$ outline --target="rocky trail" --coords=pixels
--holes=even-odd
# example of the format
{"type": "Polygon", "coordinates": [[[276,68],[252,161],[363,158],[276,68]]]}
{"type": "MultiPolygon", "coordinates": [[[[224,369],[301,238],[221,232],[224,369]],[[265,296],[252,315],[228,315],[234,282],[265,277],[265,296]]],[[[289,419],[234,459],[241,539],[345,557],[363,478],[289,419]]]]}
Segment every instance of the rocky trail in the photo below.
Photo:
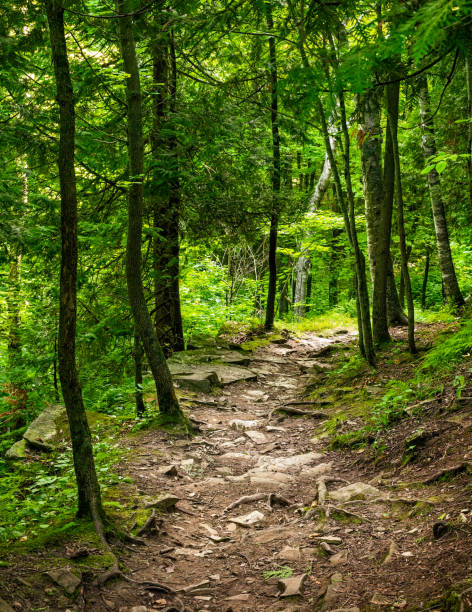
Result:
{"type": "MultiPolygon", "coordinates": [[[[128,530],[145,505],[145,521],[139,532],[147,545],[127,545],[120,553],[126,575],[136,582],[112,581],[98,588],[84,579],[78,603],[68,605],[69,610],[140,612],[153,610],[282,611],[447,610],[438,602],[443,593],[472,574],[470,520],[472,511],[468,456],[472,443],[470,429],[458,421],[437,421],[436,434],[425,435],[422,450],[436,449],[441,455],[404,468],[397,460],[377,462],[362,449],[330,451],[329,436],[323,425],[333,416],[332,402],[319,393],[316,400],[307,399],[306,389],[322,385],[326,372],[332,368],[331,348],[341,349],[353,340],[347,332],[327,338],[307,334],[260,347],[249,356],[231,350],[231,367],[243,369],[240,380],[211,392],[181,390],[182,400],[201,433],[192,439],[176,438],[155,430],[130,437],[124,443],[133,449],[128,462],[118,467],[121,473],[131,477],[134,484],[120,485],[117,501],[125,501],[137,509],[126,526],[128,530]],[[462,450],[460,457],[443,449],[451,445],[451,435],[461,438],[462,450]],[[439,518],[457,521],[454,530],[439,518]]],[[[200,388],[201,374],[174,365],[174,375],[180,376],[182,387],[200,388]]],[[[397,433],[401,441],[420,425],[413,421],[397,433]]],[[[362,382],[368,393],[376,395],[380,387],[362,382]]],[[[470,606],[466,588],[460,600],[464,610],[470,606]]],[[[358,423],[355,416],[344,421],[354,429],[358,423]]]]}

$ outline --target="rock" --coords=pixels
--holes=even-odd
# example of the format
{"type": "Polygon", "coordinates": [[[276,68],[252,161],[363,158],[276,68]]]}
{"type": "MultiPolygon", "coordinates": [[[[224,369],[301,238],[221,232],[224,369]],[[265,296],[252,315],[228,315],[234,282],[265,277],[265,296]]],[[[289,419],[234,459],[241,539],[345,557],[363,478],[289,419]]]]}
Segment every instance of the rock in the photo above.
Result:
{"type": "Polygon", "coordinates": [[[372,604],[378,606],[391,606],[393,602],[387,598],[383,595],[375,592],[370,602],[372,604]]]}
{"type": "Polygon", "coordinates": [[[9,459],[24,459],[27,455],[27,441],[23,438],[12,445],[5,453],[5,457],[9,459]]]}
{"type": "Polygon", "coordinates": [[[282,472],[295,471],[303,466],[308,465],[317,461],[324,456],[319,453],[312,452],[309,453],[287,457],[269,457],[263,456],[258,459],[257,464],[259,471],[265,471],[282,472]]]}
{"type": "Polygon", "coordinates": [[[212,365],[212,370],[216,372],[221,386],[226,386],[241,381],[257,381],[257,373],[247,368],[224,365],[212,365]]]}
{"type": "Polygon", "coordinates": [[[206,588],[210,586],[210,582],[209,580],[205,580],[198,583],[185,587],[180,591],[187,593],[191,593],[196,592],[200,593],[201,590],[206,588]]]}
{"type": "Polygon", "coordinates": [[[303,470],[302,475],[305,477],[313,478],[317,478],[323,475],[325,475],[331,472],[333,463],[331,462],[324,462],[326,463],[321,463],[314,467],[303,470]]]}
{"type": "Polygon", "coordinates": [[[247,430],[249,431],[245,431],[245,435],[252,441],[256,444],[264,444],[268,442],[268,440],[265,435],[261,432],[256,431],[252,430],[247,430]]]}
{"type": "Polygon", "coordinates": [[[294,548],[289,546],[285,546],[280,552],[274,555],[279,559],[287,561],[300,561],[301,557],[300,547],[294,548]]]}
{"type": "Polygon", "coordinates": [[[292,482],[292,478],[287,474],[280,472],[252,472],[252,470],[249,474],[250,483],[259,486],[282,487],[286,486],[292,482]]]}
{"type": "Polygon", "coordinates": [[[161,511],[168,511],[175,506],[175,505],[180,499],[172,494],[164,493],[159,496],[149,501],[144,504],[146,508],[154,508],[161,511]]]}
{"type": "Polygon", "coordinates": [[[348,556],[347,551],[340,551],[329,558],[330,563],[335,566],[343,564],[347,562],[348,558],[348,556]]]}
{"type": "Polygon", "coordinates": [[[331,612],[361,612],[359,607],[351,607],[349,608],[338,608],[334,610],[329,611],[331,612]]]}
{"type": "Polygon", "coordinates": [[[278,586],[283,590],[279,597],[288,597],[297,595],[301,595],[301,590],[305,581],[307,577],[307,573],[298,575],[285,579],[279,579],[278,586]]]}
{"type": "Polygon", "coordinates": [[[231,522],[243,527],[250,527],[254,525],[263,521],[265,517],[262,513],[256,510],[248,514],[239,516],[234,518],[228,519],[230,523],[231,522]]]}
{"type": "Polygon", "coordinates": [[[340,488],[328,494],[329,499],[342,503],[353,500],[366,500],[379,498],[384,499],[387,497],[378,489],[368,484],[360,482],[357,482],[340,488]]]}
{"type": "Polygon", "coordinates": [[[328,555],[333,555],[334,553],[334,552],[331,548],[328,543],[322,541],[320,544],[320,548],[324,550],[328,555]]]}
{"type": "Polygon", "coordinates": [[[81,583],[81,579],[74,573],[67,568],[59,568],[46,572],[53,582],[62,587],[68,594],[72,595],[76,590],[81,583]]]}
{"type": "Polygon", "coordinates": [[[340,573],[337,572],[331,576],[331,577],[324,596],[323,601],[321,608],[322,611],[327,611],[332,609],[339,596],[342,591],[342,584],[343,578],[340,573]]]}
{"type": "Polygon", "coordinates": [[[237,430],[243,431],[252,429],[259,426],[260,422],[253,420],[249,420],[233,419],[228,423],[231,428],[237,430]]]}
{"type": "Polygon", "coordinates": [[[159,472],[163,475],[169,477],[177,476],[178,474],[178,470],[176,465],[172,465],[168,466],[164,466],[160,468],[159,472]]]}
{"type": "Polygon", "coordinates": [[[286,432],[286,429],[284,427],[272,426],[268,425],[267,427],[266,425],[266,431],[269,432],[278,432],[282,433],[286,432]]]}
{"type": "Polygon", "coordinates": [[[390,563],[394,556],[399,552],[397,544],[393,541],[391,541],[390,544],[389,548],[386,555],[385,556],[382,563],[386,564],[390,563]]]}
{"type": "Polygon", "coordinates": [[[196,372],[189,374],[178,374],[173,377],[173,381],[180,387],[191,390],[207,393],[211,391],[213,385],[216,385],[219,381],[216,373],[207,371],[202,371],[196,372]]]}
{"type": "Polygon", "coordinates": [[[30,425],[23,436],[27,443],[36,448],[43,450],[51,450],[54,448],[56,439],[58,434],[58,421],[62,418],[66,418],[65,406],[59,405],[51,405],[46,408],[30,425]]]}
{"type": "Polygon", "coordinates": [[[271,542],[276,540],[293,536],[293,530],[292,528],[276,526],[269,528],[257,533],[251,537],[253,541],[259,544],[263,544],[271,542]]]}
{"type": "Polygon", "coordinates": [[[332,544],[334,545],[343,543],[341,538],[336,536],[327,535],[325,536],[316,536],[314,539],[318,541],[327,543],[328,544],[332,544]]]}
{"type": "Polygon", "coordinates": [[[0,612],[14,612],[13,608],[6,602],[2,599],[0,597],[0,612]]]}
{"type": "Polygon", "coordinates": [[[234,595],[226,598],[226,601],[245,601],[243,602],[249,601],[250,596],[249,593],[242,593],[240,594],[234,595]]]}

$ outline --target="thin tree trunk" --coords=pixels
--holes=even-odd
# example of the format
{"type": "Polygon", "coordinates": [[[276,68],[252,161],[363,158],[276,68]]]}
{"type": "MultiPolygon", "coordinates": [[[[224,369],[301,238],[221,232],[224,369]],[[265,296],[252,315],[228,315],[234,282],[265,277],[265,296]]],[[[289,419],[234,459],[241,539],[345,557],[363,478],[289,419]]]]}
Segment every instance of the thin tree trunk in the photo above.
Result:
{"type": "Polygon", "coordinates": [[[372,304],[373,336],[375,344],[381,344],[390,341],[388,327],[386,297],[391,214],[384,195],[384,189],[381,159],[381,136],[379,95],[376,91],[372,90],[361,96],[361,106],[360,142],[365,201],[367,228],[367,237],[371,274],[373,282],[372,304]]]}
{"type": "Polygon", "coordinates": [[[143,399],[143,386],[142,363],[143,353],[142,344],[136,329],[135,327],[134,334],[133,355],[135,367],[135,394],[136,416],[141,417],[145,414],[145,407],[143,399]]]}
{"type": "Polygon", "coordinates": [[[21,264],[22,256],[19,247],[10,248],[9,259],[8,287],[7,298],[7,318],[8,322],[7,341],[7,346],[9,366],[13,368],[18,365],[21,352],[20,327],[20,295],[21,264]]]}
{"type": "MultiPolygon", "coordinates": [[[[272,209],[270,225],[269,244],[269,282],[266,306],[265,329],[270,330],[274,327],[275,305],[277,274],[276,254],[280,199],[281,174],[280,145],[278,107],[278,91],[277,62],[275,40],[274,36],[269,36],[269,62],[271,97],[271,119],[272,141],[272,160],[273,164],[272,175],[272,209]]],[[[264,3],[268,32],[273,32],[273,24],[271,0],[264,3]]]]}
{"type": "Polygon", "coordinates": [[[303,318],[306,314],[306,304],[307,282],[310,271],[311,265],[310,259],[307,257],[299,257],[296,262],[295,267],[295,283],[294,306],[294,315],[298,318],[303,318]]]}
{"type": "MultiPolygon", "coordinates": [[[[329,186],[331,179],[331,168],[328,155],[326,152],[321,173],[310,199],[309,206],[309,210],[313,212],[318,209],[329,186]]],[[[305,305],[306,301],[307,281],[308,273],[306,272],[307,268],[310,264],[308,259],[304,256],[300,256],[295,265],[295,304],[305,305]]],[[[328,128],[330,136],[330,141],[333,154],[335,154],[337,144],[334,132],[334,125],[337,113],[333,112],[330,117],[328,123],[328,128]]],[[[305,316],[307,310],[302,306],[295,306],[294,313],[296,317],[301,318],[305,316]]]]}
{"type": "Polygon", "coordinates": [[[472,45],[470,41],[466,48],[465,61],[467,92],[467,117],[468,121],[467,144],[467,148],[466,153],[468,154],[467,161],[469,192],[469,218],[472,219],[472,45]]]}
{"type": "Polygon", "coordinates": [[[61,244],[60,301],[58,361],[60,381],[70,428],[75,472],[78,490],[78,516],[93,518],[98,532],[103,535],[103,511],[99,486],[94,463],[91,437],[84,406],[77,372],[75,354],[76,332],[76,296],[78,248],[77,237],[77,205],[76,182],[74,165],[75,147],[75,112],[73,90],[70,74],[64,28],[64,9],[61,3],[56,0],[45,0],[57,94],[56,98],[59,106],[59,130],[60,134],[58,166],[61,195],[61,244]]]}
{"type": "Polygon", "coordinates": [[[395,182],[397,205],[398,232],[399,236],[402,268],[402,274],[404,281],[408,315],[408,341],[410,353],[415,355],[416,349],[414,331],[414,305],[410,277],[408,269],[408,257],[405,234],[404,219],[404,209],[400,162],[397,133],[398,131],[398,112],[400,84],[397,82],[392,84],[387,85],[387,101],[388,123],[393,151],[395,170],[395,182]]]}
{"type": "Polygon", "coordinates": [[[388,237],[387,282],[386,293],[388,325],[406,325],[408,321],[403,311],[403,300],[399,297],[395,281],[392,258],[390,253],[391,243],[391,228],[395,186],[395,166],[392,142],[390,135],[390,120],[387,116],[386,137],[384,151],[383,176],[384,190],[384,210],[386,218],[388,237]]]}
{"type": "Polygon", "coordinates": [[[344,166],[349,208],[345,202],[339,173],[330,142],[328,128],[321,102],[318,98],[316,102],[318,112],[321,122],[325,145],[331,165],[338,203],[343,214],[346,232],[354,254],[357,284],[357,293],[359,297],[359,318],[362,330],[359,335],[361,341],[360,348],[361,352],[366,358],[370,364],[374,364],[375,360],[370,323],[369,301],[365,271],[364,257],[359,247],[355,224],[354,201],[350,171],[350,143],[345,114],[344,100],[341,92],[340,97],[341,118],[344,146],[344,166]]]}
{"type": "MultiPolygon", "coordinates": [[[[125,72],[129,75],[126,79],[126,93],[128,128],[128,146],[130,179],[132,183],[128,190],[128,224],[126,272],[129,299],[136,329],[143,344],[155,382],[160,412],[170,420],[177,421],[184,421],[172,382],[172,378],[168,367],[147,307],[142,280],[141,265],[142,257],[141,250],[143,205],[144,149],[142,123],[142,108],[140,80],[131,17],[126,16],[118,19],[120,45],[125,72]]],[[[117,13],[122,14],[130,12],[132,4],[127,0],[117,0],[117,13]]]]}
{"type": "MultiPolygon", "coordinates": [[[[464,302],[458,283],[451,253],[449,236],[439,174],[434,167],[427,175],[437,246],[439,262],[443,285],[445,300],[458,307],[463,306],[464,302]]],[[[431,117],[430,100],[429,96],[427,79],[423,74],[418,80],[419,105],[422,131],[422,147],[426,162],[437,152],[436,147],[434,125],[431,117]]]]}
{"type": "Polygon", "coordinates": [[[430,262],[430,248],[426,246],[426,257],[425,266],[422,285],[421,304],[422,311],[426,309],[426,294],[428,278],[429,274],[430,262]]]}

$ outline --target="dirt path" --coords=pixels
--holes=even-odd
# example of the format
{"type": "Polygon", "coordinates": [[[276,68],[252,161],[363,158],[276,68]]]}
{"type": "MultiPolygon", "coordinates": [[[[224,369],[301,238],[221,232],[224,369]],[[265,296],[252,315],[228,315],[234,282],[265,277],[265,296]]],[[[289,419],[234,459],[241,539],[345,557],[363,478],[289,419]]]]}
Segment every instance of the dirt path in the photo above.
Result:
{"type": "MultiPolygon", "coordinates": [[[[141,612],[152,610],[272,611],[432,609],[427,602],[471,570],[470,541],[464,546],[464,536],[435,541],[432,537],[432,526],[438,516],[452,509],[447,487],[433,482],[427,492],[406,487],[398,470],[386,477],[374,463],[363,460],[362,452],[330,452],[319,428],[331,405],[301,405],[305,388],[316,372],[330,367],[329,346],[336,342],[350,342],[349,334],[326,339],[309,335],[259,349],[252,355],[250,366],[257,374],[257,381],[228,386],[215,395],[193,395],[189,401],[194,419],[200,422],[201,434],[192,440],[175,439],[169,448],[169,436],[152,430],[126,441],[133,449],[132,462],[121,467],[122,473],[131,475],[140,498],[166,492],[179,499],[172,511],[159,516],[155,530],[145,533],[146,547],[132,546],[121,555],[127,574],[137,580],[168,585],[177,595],[122,581],[108,584],[100,590],[85,589],[85,609],[91,611],[115,610],[141,612]],[[308,416],[278,412],[278,408],[313,412],[308,416]]],[[[455,497],[454,506],[467,510],[469,496],[455,497]]]]}

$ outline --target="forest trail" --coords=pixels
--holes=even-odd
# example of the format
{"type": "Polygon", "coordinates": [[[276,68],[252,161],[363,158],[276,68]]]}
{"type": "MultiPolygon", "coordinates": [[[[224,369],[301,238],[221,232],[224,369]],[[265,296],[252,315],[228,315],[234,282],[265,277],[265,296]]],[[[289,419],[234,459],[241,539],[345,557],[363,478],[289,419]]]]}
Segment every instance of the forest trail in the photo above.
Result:
{"type": "MultiPolygon", "coordinates": [[[[359,449],[351,451],[330,451],[321,425],[330,414],[330,399],[303,404],[306,387],[318,370],[321,386],[325,370],[331,367],[330,349],[342,347],[353,339],[347,334],[324,338],[308,334],[255,350],[249,367],[257,373],[257,382],[233,384],[212,395],[193,395],[187,402],[202,434],[190,440],[174,439],[173,444],[163,432],[149,431],[125,441],[132,447],[132,459],[120,469],[135,480],[130,493],[153,496],[167,492],[172,510],[161,515],[145,535],[146,547],[132,546],[121,556],[128,575],[137,580],[168,585],[176,595],[122,581],[108,584],[99,591],[87,588],[83,609],[132,611],[163,610],[265,611],[435,609],[426,603],[470,572],[470,544],[460,531],[435,541],[432,528],[438,516],[470,509],[463,489],[433,480],[428,486],[407,486],[400,467],[387,475],[359,449]],[[295,414],[297,410],[312,412],[309,416],[295,414]]],[[[456,460],[443,454],[448,466],[456,460]]],[[[346,424],[356,427],[356,417],[346,424]]]]}

